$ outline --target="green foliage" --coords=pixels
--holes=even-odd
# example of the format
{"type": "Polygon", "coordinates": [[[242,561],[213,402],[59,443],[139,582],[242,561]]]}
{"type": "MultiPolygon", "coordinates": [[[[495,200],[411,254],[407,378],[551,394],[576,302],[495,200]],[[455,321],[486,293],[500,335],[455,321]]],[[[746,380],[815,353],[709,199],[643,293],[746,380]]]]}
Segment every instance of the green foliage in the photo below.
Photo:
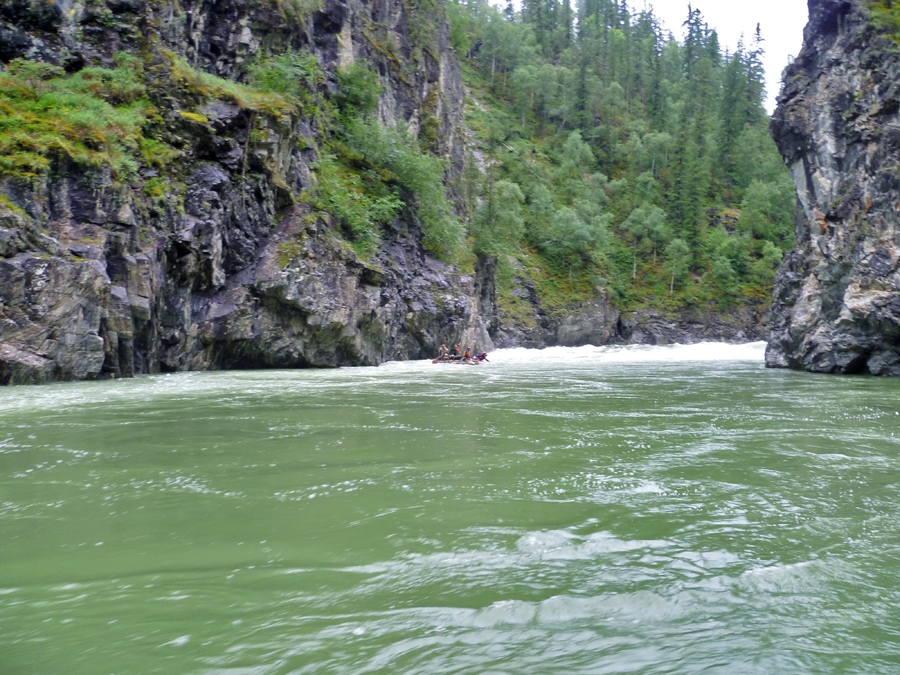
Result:
{"type": "MultiPolygon", "coordinates": [[[[0,72],[0,174],[24,177],[40,176],[60,159],[96,166],[109,165],[118,177],[132,176],[139,165],[166,168],[179,152],[152,135],[162,120],[148,99],[161,95],[181,102],[184,110],[165,109],[185,128],[210,125],[198,106],[211,99],[232,101],[244,109],[281,117],[300,114],[312,118],[324,139],[311,202],[362,255],[372,252],[402,209],[421,226],[424,244],[433,255],[459,261],[475,253],[498,257],[508,281],[501,289],[509,308],[519,307],[512,292],[514,269],[532,279],[550,307],[607,289],[623,309],[657,302],[668,308],[697,302],[736,304],[765,295],[782,254],[793,245],[794,185],[766,131],[760,39],[725,55],[698,11],[689,10],[686,41],[679,43],[662,32],[651,10],[634,11],[613,0],[524,0],[521,12],[502,13],[485,0],[408,0],[404,10],[413,39],[411,60],[423,64],[437,45],[439,23],[433,19],[446,11],[452,44],[462,58],[466,83],[479,99],[467,101],[467,122],[480,146],[469,154],[462,176],[451,190],[469,230],[471,247],[464,250],[466,232],[448,200],[443,160],[426,151],[439,147],[438,97],[433,93],[423,101],[418,139],[401,127],[389,129],[372,118],[382,93],[377,74],[358,64],[337,71],[331,88],[314,54],[290,51],[256,60],[247,70],[248,85],[201,73],[174,55],[144,72],[143,61],[119,54],[113,68],[88,67],[73,76],[50,64],[16,59],[0,72]]],[[[399,48],[377,29],[366,29],[365,36],[403,79],[399,48]]],[[[875,22],[900,35],[897,7],[886,0],[868,3],[875,22]]],[[[267,0],[293,19],[303,21],[321,0],[267,0]]],[[[167,181],[155,178],[142,184],[146,195],[161,202],[169,193],[167,181]]]]}
{"type": "Polygon", "coordinates": [[[139,155],[145,166],[159,168],[164,168],[171,165],[181,154],[178,150],[164,142],[147,136],[142,136],[138,139],[139,155]]]}
{"type": "Polygon", "coordinates": [[[541,289],[604,286],[623,310],[654,303],[667,310],[698,303],[733,305],[765,296],[770,290],[777,259],[793,244],[794,188],[769,133],[764,103],[763,41],[758,32],[749,43],[724,54],[715,33],[695,8],[687,11],[686,39],[679,43],[661,29],[651,9],[635,11],[614,0],[580,0],[573,11],[564,0],[524,0],[521,12],[501,12],[485,0],[448,0],[453,45],[465,57],[464,80],[478,101],[467,106],[467,123],[481,141],[483,179],[479,182],[466,173],[466,212],[480,197],[481,204],[470,225],[478,251],[498,255],[530,255],[529,275],[539,266],[548,276],[541,289]],[[497,239],[488,237],[500,211],[495,186],[514,183],[525,197],[520,237],[497,239]]]}
{"type": "Polygon", "coordinates": [[[730,235],[722,226],[710,231],[706,241],[706,253],[709,263],[708,275],[713,296],[717,298],[719,305],[723,307],[733,303],[741,288],[741,281],[749,278],[752,261],[749,249],[749,238],[740,234],[730,235]]]}
{"type": "Polygon", "coordinates": [[[250,79],[256,89],[276,94],[293,103],[299,103],[308,97],[308,92],[318,86],[324,80],[324,75],[314,54],[303,52],[295,52],[290,49],[285,53],[263,59],[253,64],[249,70],[250,79]]]}
{"type": "Polygon", "coordinates": [[[551,221],[555,212],[554,197],[547,185],[542,183],[538,183],[530,187],[528,198],[528,217],[526,221],[526,234],[528,242],[532,245],[539,245],[547,240],[547,235],[551,221]]]}
{"type": "Polygon", "coordinates": [[[508,181],[499,181],[493,188],[493,193],[483,203],[476,217],[473,229],[476,253],[497,256],[506,251],[512,251],[524,235],[524,224],[522,208],[525,198],[521,188],[515,183],[508,181]]]}
{"type": "Polygon", "coordinates": [[[156,111],[144,97],[146,92],[141,80],[141,63],[135,59],[120,54],[115,69],[86,68],[74,75],[66,76],[62,69],[48,64],[20,59],[13,60],[0,75],[0,173],[25,178],[38,176],[48,171],[53,161],[59,157],[90,166],[109,165],[117,177],[133,174],[137,167],[136,156],[141,148],[143,127],[156,111]]]}
{"type": "Polygon", "coordinates": [[[582,193],[583,183],[583,178],[590,173],[590,167],[594,161],[594,155],[590,148],[582,139],[581,132],[576,130],[569,134],[563,146],[560,161],[560,165],[557,171],[558,178],[567,200],[570,204],[582,193]]]}
{"type": "Polygon", "coordinates": [[[413,59],[422,62],[422,56],[419,50],[429,51],[433,58],[438,59],[438,39],[440,22],[438,18],[443,16],[443,3],[439,0],[406,0],[407,12],[406,17],[410,35],[410,42],[413,48],[413,59]]]}
{"type": "Polygon", "coordinates": [[[162,198],[169,192],[169,186],[167,181],[162,178],[157,177],[147,180],[143,185],[143,190],[144,194],[153,199],[162,198]]]}
{"type": "Polygon", "coordinates": [[[551,262],[571,273],[591,261],[599,243],[603,237],[604,221],[600,220],[587,223],[573,210],[564,206],[554,214],[549,227],[547,240],[541,245],[551,262]]]}
{"type": "Polygon", "coordinates": [[[11,213],[20,217],[27,218],[27,213],[9,199],[6,195],[0,194],[0,215],[6,215],[11,213]]]}
{"type": "Polygon", "coordinates": [[[374,194],[359,174],[340,164],[333,155],[325,155],[315,165],[317,181],[313,203],[315,207],[330,214],[346,237],[357,246],[357,251],[365,255],[374,250],[380,240],[380,227],[390,221],[402,207],[402,202],[394,195],[389,193],[380,195],[374,194]]]}
{"type": "Polygon", "coordinates": [[[738,222],[741,230],[759,239],[780,244],[793,245],[794,214],[796,205],[796,195],[793,182],[786,178],[768,183],[755,180],[749,186],[742,201],[740,217],[738,222]]]}
{"type": "MultiPolygon", "coordinates": [[[[324,155],[316,165],[317,185],[313,197],[315,206],[331,215],[340,233],[353,243],[355,249],[364,255],[373,252],[380,239],[382,231],[405,206],[411,215],[417,216],[422,229],[424,246],[435,256],[461,260],[464,230],[453,214],[445,193],[443,161],[422,151],[416,139],[409,136],[403,127],[391,129],[368,116],[377,108],[381,92],[377,74],[357,64],[335,72],[336,92],[315,99],[320,129],[326,137],[325,146],[331,153],[324,155]]],[[[297,101],[297,94],[289,93],[285,86],[299,76],[307,87],[320,80],[320,73],[308,58],[299,59],[289,54],[272,68],[268,66],[254,81],[297,101]]]]}
{"type": "Polygon", "coordinates": [[[670,294],[674,293],[675,283],[683,283],[686,279],[690,268],[691,252],[686,242],[680,239],[676,238],[670,241],[666,246],[664,253],[666,262],[663,267],[664,273],[670,276],[670,286],[669,290],[670,294]]]}
{"type": "Polygon", "coordinates": [[[422,152],[414,139],[409,136],[403,128],[389,129],[377,122],[355,117],[346,122],[345,133],[348,146],[388,182],[394,182],[404,189],[408,196],[407,203],[413,205],[423,230],[423,243],[428,250],[439,257],[451,258],[457,255],[463,239],[463,228],[453,215],[445,193],[443,162],[438,158],[422,152]]]}
{"type": "Polygon", "coordinates": [[[666,223],[666,213],[660,208],[653,205],[646,204],[633,211],[622,225],[623,229],[631,235],[637,244],[643,248],[649,248],[655,251],[669,236],[670,231],[666,223]]]}
{"type": "Polygon", "coordinates": [[[894,0],[867,0],[866,3],[871,13],[873,24],[880,30],[886,33],[896,42],[900,42],[900,4],[896,4],[894,0]]]}
{"type": "Polygon", "coordinates": [[[364,115],[375,110],[378,104],[382,88],[378,82],[377,75],[361,65],[355,63],[349,67],[338,69],[336,73],[336,79],[339,90],[336,99],[339,108],[345,115],[354,116],[364,115]]]}
{"type": "MultiPolygon", "coordinates": [[[[156,108],[149,102],[143,61],[121,52],[115,56],[114,68],[87,67],[70,76],[52,64],[16,59],[0,72],[0,174],[28,178],[46,173],[57,158],[91,166],[110,166],[116,178],[123,179],[133,175],[140,164],[164,168],[179,156],[178,151],[148,132],[160,119],[156,108]]],[[[254,73],[260,84],[256,89],[197,71],[170,53],[166,85],[173,84],[195,97],[231,100],[245,108],[280,115],[294,112],[302,90],[321,76],[313,57],[289,53],[260,63],[254,73]]],[[[177,111],[182,119],[195,124],[208,124],[206,117],[192,110],[177,111]]]]}
{"type": "Polygon", "coordinates": [[[61,79],[66,75],[63,68],[48,63],[21,59],[13,59],[7,66],[7,72],[11,78],[20,83],[39,97],[48,91],[48,81],[61,79]]]}
{"type": "Polygon", "coordinates": [[[739,204],[743,194],[752,181],[757,180],[764,183],[783,182],[791,182],[789,172],[784,165],[780,154],[765,124],[753,125],[747,124],[738,140],[738,148],[735,160],[736,181],[732,204],[739,204]]]}
{"type": "Polygon", "coordinates": [[[733,300],[738,291],[738,277],[730,261],[726,256],[719,254],[714,257],[712,261],[711,272],[711,277],[717,291],[720,307],[727,307],[733,300]]]}
{"type": "Polygon", "coordinates": [[[209,120],[205,115],[188,111],[177,111],[182,118],[195,123],[204,125],[208,124],[209,120]]]}
{"type": "Polygon", "coordinates": [[[283,242],[278,245],[276,257],[276,263],[282,269],[288,266],[293,259],[298,255],[301,249],[300,243],[295,241],[290,241],[286,242],[283,242]]]}
{"type": "Polygon", "coordinates": [[[760,259],[754,263],[754,268],[757,278],[757,283],[764,285],[771,280],[771,273],[778,268],[783,258],[783,251],[779,248],[767,240],[763,245],[760,259]]]}
{"type": "Polygon", "coordinates": [[[466,10],[459,3],[453,2],[447,3],[447,18],[450,31],[450,41],[457,54],[461,56],[467,56],[471,42],[469,37],[468,24],[468,16],[466,10]]]}
{"type": "Polygon", "coordinates": [[[569,134],[563,146],[562,153],[560,171],[561,175],[568,177],[577,176],[586,172],[594,161],[594,155],[589,146],[582,140],[582,136],[580,130],[575,130],[569,134]]]}
{"type": "Polygon", "coordinates": [[[202,99],[214,99],[231,101],[242,108],[262,112],[276,116],[288,115],[296,111],[296,104],[288,97],[281,93],[249,86],[215,76],[195,69],[183,59],[168,52],[170,78],[172,83],[189,93],[198,96],[202,99]]]}

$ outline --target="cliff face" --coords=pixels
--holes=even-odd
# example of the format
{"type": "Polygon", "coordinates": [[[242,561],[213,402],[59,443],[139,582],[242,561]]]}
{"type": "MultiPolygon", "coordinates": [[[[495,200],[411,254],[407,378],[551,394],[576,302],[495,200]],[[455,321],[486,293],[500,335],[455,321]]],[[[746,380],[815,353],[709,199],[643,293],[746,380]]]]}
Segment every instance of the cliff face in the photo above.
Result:
{"type": "Polygon", "coordinates": [[[772,326],[766,358],[767,365],[828,373],[867,373],[900,376],[900,224],[900,47],[874,28],[870,12],[861,0],[809,0],[810,17],[801,54],[786,72],[785,83],[772,124],[773,135],[792,172],[798,191],[797,246],[784,261],[776,279],[772,326]]]}
{"type": "Polygon", "coordinates": [[[241,77],[249,60],[288,50],[314,52],[325,75],[321,87],[335,92],[336,70],[362,60],[377,73],[381,89],[377,116],[388,125],[402,120],[413,133],[427,127],[433,151],[446,159],[450,184],[461,165],[462,86],[458,63],[447,46],[447,24],[400,0],[327,0],[311,12],[296,0],[17,0],[0,8],[0,60],[22,57],[59,65],[72,74],[89,65],[111,66],[118,51],[140,57],[154,92],[155,124],[179,154],[154,164],[152,156],[125,180],[107,166],[78,164],[57,153],[48,170],[36,176],[0,178],[0,384],[116,376],[187,369],[371,365],[395,358],[420,358],[432,355],[440,342],[461,341],[486,349],[492,346],[481,315],[492,311],[491,287],[483,273],[464,274],[426,254],[418,221],[406,208],[386,226],[379,249],[364,260],[336,235],[327,215],[313,210],[302,196],[313,184],[322,124],[313,108],[244,104],[178,72],[179,63],[232,81],[241,77]],[[429,45],[414,44],[427,29],[429,45]]]}

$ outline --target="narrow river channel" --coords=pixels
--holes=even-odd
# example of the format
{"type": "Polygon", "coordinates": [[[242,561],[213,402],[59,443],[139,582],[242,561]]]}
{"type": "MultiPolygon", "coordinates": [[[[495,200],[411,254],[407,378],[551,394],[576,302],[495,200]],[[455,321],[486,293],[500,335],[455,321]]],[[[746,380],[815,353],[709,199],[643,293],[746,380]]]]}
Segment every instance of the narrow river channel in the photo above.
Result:
{"type": "Polygon", "coordinates": [[[764,369],[762,345],[501,350],[480,367],[401,363],[361,369],[173,374],[114,381],[0,389],[0,673],[7,675],[509,674],[900,674],[900,380],[829,377],[764,369]]]}

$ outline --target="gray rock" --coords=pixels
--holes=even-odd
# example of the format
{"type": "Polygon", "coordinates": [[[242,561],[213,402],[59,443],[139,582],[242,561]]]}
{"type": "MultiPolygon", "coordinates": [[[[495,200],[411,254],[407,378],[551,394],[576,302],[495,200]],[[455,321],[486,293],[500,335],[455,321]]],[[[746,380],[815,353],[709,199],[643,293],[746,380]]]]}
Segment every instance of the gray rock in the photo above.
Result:
{"type": "MultiPolygon", "coordinates": [[[[494,289],[479,273],[471,277],[426,255],[418,223],[408,214],[385,232],[382,249],[363,261],[299,200],[310,186],[320,133],[315,119],[249,110],[231,101],[197,101],[194,93],[174,87],[158,104],[167,132],[184,151],[177,165],[143,170],[135,185],[119,184],[109,169],[64,164],[31,183],[0,181],[0,192],[28,212],[27,216],[0,205],[0,333],[5,383],[128,376],[134,373],[184,369],[372,365],[392,359],[432,357],[441,342],[464,341],[483,350],[493,348],[488,327],[494,289]],[[169,187],[151,197],[140,188],[152,179],[169,187]],[[210,123],[188,121],[179,112],[199,109],[210,123]]],[[[339,65],[363,58],[378,72],[383,91],[380,112],[384,122],[404,121],[412,130],[421,123],[425,101],[438,124],[432,150],[447,160],[449,182],[461,172],[463,103],[459,65],[449,46],[449,30],[441,20],[435,24],[437,59],[428,53],[398,69],[394,55],[381,53],[369,39],[370,27],[378,23],[410,59],[409,6],[397,0],[368,4],[328,0],[309,22],[285,21],[276,4],[230,0],[192,5],[187,11],[176,1],[108,0],[101,30],[97,23],[103,2],[60,17],[58,27],[37,33],[3,13],[1,29],[21,35],[14,48],[58,64],[76,56],[87,64],[110,65],[117,50],[138,50],[151,61],[168,62],[165,52],[147,55],[146,49],[166,49],[201,70],[229,79],[245,78],[247,60],[257,57],[261,48],[315,51],[330,84],[339,65]],[[157,32],[149,48],[134,26],[157,32]]]]}
{"type": "Polygon", "coordinates": [[[793,174],[798,193],[797,246],[785,259],[776,279],[772,325],[766,356],[767,365],[827,373],[897,374],[900,355],[900,253],[895,249],[898,236],[897,197],[900,187],[900,53],[893,42],[873,27],[869,11],[862,0],[810,0],[810,20],[800,55],[785,73],[785,83],[772,123],[773,135],[793,174]]]}
{"type": "Polygon", "coordinates": [[[23,350],[8,344],[0,342],[0,385],[4,385],[24,383],[41,383],[53,379],[54,362],[46,357],[23,350]]]}

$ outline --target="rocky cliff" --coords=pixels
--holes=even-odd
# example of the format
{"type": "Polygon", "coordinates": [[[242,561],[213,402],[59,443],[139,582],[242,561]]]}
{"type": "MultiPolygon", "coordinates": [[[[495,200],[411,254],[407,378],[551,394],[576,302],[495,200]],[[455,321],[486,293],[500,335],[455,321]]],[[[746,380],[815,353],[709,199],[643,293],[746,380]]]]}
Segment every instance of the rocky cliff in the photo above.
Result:
{"type": "Polygon", "coordinates": [[[796,228],[797,246],[784,261],[776,279],[772,326],[766,358],[767,365],[828,373],[870,373],[876,375],[900,375],[900,228],[900,49],[873,18],[873,4],[858,0],[809,0],[810,17],[801,54],[786,71],[784,87],[772,123],[772,132],[793,174],[799,197],[796,228]]]}
{"type": "MultiPolygon", "coordinates": [[[[0,6],[0,60],[8,63],[20,58],[57,66],[70,75],[106,67],[81,79],[118,105],[127,100],[128,88],[109,70],[127,54],[140,72],[142,118],[151,138],[119,136],[136,148],[131,166],[86,119],[74,130],[61,126],[15,135],[13,113],[0,107],[0,129],[19,152],[0,175],[0,384],[121,376],[188,369],[370,365],[393,359],[431,356],[441,341],[464,341],[484,349],[492,346],[482,315],[493,310],[489,284],[477,268],[466,275],[425,250],[419,219],[408,205],[386,222],[376,251],[362,257],[339,236],[328,214],[312,207],[307,196],[315,183],[314,167],[328,120],[321,107],[339,90],[338,71],[359,62],[378,75],[377,117],[387,126],[403,122],[413,135],[427,138],[433,152],[444,158],[450,185],[461,161],[462,87],[458,63],[447,45],[447,28],[440,15],[401,0],[327,0],[315,4],[286,0],[13,0],[0,6]],[[284,52],[313,54],[322,76],[310,86],[321,91],[289,101],[229,85],[246,79],[249,63],[284,52]]],[[[32,94],[62,70],[35,72],[32,94]]]]}

